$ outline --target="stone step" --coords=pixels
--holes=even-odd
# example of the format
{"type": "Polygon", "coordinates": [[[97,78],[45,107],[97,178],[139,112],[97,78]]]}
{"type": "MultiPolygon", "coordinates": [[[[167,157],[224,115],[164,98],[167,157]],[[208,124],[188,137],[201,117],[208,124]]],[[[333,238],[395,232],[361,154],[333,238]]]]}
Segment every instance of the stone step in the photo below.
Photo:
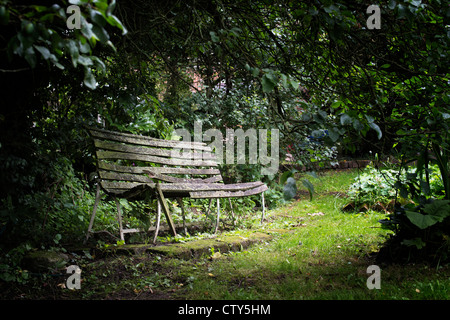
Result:
{"type": "Polygon", "coordinates": [[[148,253],[157,254],[184,259],[199,258],[203,256],[210,256],[213,248],[214,252],[226,253],[231,251],[235,252],[243,250],[254,244],[272,241],[274,233],[281,233],[288,232],[288,230],[269,230],[264,232],[259,231],[257,232],[247,233],[244,235],[221,235],[210,238],[161,245],[137,244],[126,244],[112,248],[116,253],[135,254],[139,254],[148,253]]]}

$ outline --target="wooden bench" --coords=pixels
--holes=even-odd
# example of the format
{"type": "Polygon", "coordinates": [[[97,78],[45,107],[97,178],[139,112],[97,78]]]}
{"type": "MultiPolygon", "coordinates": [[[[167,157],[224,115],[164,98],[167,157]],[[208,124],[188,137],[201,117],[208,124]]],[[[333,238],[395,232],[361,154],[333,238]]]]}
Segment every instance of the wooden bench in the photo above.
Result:
{"type": "Polygon", "coordinates": [[[176,198],[181,208],[183,216],[183,224],[185,220],[185,211],[181,198],[188,197],[195,199],[210,198],[209,209],[213,198],[217,199],[217,213],[214,233],[218,230],[220,214],[220,198],[244,197],[261,193],[262,201],[262,214],[261,223],[264,219],[264,192],[268,188],[263,182],[255,182],[232,184],[224,184],[218,165],[216,157],[209,146],[204,143],[196,142],[186,142],[157,139],[145,136],[116,132],[97,128],[87,127],[89,132],[94,141],[97,161],[98,179],[95,202],[86,237],[86,242],[91,234],[98,204],[101,197],[101,191],[114,200],[116,204],[120,235],[120,239],[124,241],[124,234],[129,233],[147,231],[136,229],[123,229],[121,208],[118,198],[124,198],[130,200],[146,200],[157,199],[157,211],[154,242],[156,241],[160,225],[161,207],[171,231],[176,236],[176,231],[166,198],[176,198]]]}

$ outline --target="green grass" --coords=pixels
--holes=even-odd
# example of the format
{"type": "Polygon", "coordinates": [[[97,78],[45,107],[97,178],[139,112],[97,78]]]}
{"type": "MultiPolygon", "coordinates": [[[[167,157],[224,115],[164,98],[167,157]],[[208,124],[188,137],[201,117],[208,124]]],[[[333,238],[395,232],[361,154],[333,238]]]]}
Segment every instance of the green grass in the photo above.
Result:
{"type": "Polygon", "coordinates": [[[368,290],[366,283],[368,278],[367,267],[374,264],[373,253],[378,251],[389,233],[379,227],[378,220],[385,214],[371,211],[364,213],[343,213],[339,209],[346,202],[341,192],[352,182],[357,172],[336,172],[313,180],[316,192],[311,202],[307,194],[298,201],[268,213],[268,222],[264,229],[291,228],[291,232],[279,235],[275,241],[257,246],[247,251],[228,254],[191,274],[189,286],[179,293],[188,299],[332,299],[449,299],[450,278],[448,267],[442,267],[436,270],[425,266],[381,266],[381,289],[368,290]]]}
{"type": "Polygon", "coordinates": [[[63,288],[62,283],[65,278],[37,277],[24,286],[15,285],[2,289],[5,297],[19,297],[23,299],[122,299],[228,299],[272,300],[331,299],[390,299],[394,300],[413,299],[450,299],[450,269],[448,265],[433,267],[425,264],[393,265],[381,265],[381,289],[368,290],[367,285],[367,267],[376,263],[374,258],[390,232],[380,228],[378,220],[384,218],[384,213],[369,211],[362,213],[341,212],[340,208],[348,201],[345,197],[345,191],[357,175],[356,171],[327,172],[317,179],[311,179],[316,191],[311,202],[304,186],[299,183],[300,199],[266,213],[267,221],[261,226],[259,212],[255,212],[253,218],[247,216],[239,229],[227,232],[244,237],[254,231],[270,232],[274,237],[272,241],[255,245],[243,251],[224,253],[212,259],[213,252],[203,257],[187,260],[153,254],[147,254],[126,256],[113,253],[97,257],[81,257],[76,263],[82,270],[82,290],[71,291],[63,288]]]}

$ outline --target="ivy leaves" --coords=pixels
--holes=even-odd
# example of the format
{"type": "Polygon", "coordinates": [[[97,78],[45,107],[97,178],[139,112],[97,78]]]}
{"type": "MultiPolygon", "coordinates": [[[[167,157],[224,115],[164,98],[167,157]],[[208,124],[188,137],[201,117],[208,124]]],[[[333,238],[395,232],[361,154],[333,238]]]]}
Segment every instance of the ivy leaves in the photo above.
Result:
{"type": "Polygon", "coordinates": [[[265,68],[261,69],[257,67],[250,67],[247,63],[244,68],[251,73],[253,77],[260,77],[261,86],[263,93],[269,93],[273,91],[276,86],[281,86],[287,90],[292,89],[297,90],[299,87],[299,82],[295,78],[276,70],[265,68]]]}
{"type": "Polygon", "coordinates": [[[72,17],[65,14],[67,9],[56,4],[50,7],[31,5],[24,10],[6,2],[6,5],[0,6],[0,23],[4,25],[20,25],[19,31],[9,39],[7,48],[9,59],[12,60],[15,55],[22,57],[34,70],[43,60],[49,65],[63,70],[69,66],[68,61],[75,68],[82,67],[84,71],[84,85],[91,89],[95,89],[97,85],[95,77],[96,72],[105,72],[105,65],[103,61],[92,53],[98,42],[115,50],[108,33],[105,29],[108,25],[120,29],[124,35],[127,31],[119,19],[111,13],[115,7],[115,0],[108,4],[107,0],[70,0],[69,3],[80,7],[80,15],[72,17]],[[80,28],[68,29],[65,22],[70,18],[80,19],[80,28]]]}

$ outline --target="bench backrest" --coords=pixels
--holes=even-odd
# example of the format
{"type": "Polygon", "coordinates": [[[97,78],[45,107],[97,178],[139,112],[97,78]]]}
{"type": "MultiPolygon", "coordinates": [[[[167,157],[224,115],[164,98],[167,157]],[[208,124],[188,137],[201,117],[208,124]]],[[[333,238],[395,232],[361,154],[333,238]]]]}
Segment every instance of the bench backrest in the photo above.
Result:
{"type": "Polygon", "coordinates": [[[88,127],[88,129],[94,141],[96,149],[97,163],[101,186],[107,193],[119,195],[124,192],[140,185],[153,184],[157,181],[164,183],[210,183],[223,181],[215,154],[205,143],[197,142],[187,142],[157,139],[149,137],[88,127]]]}

